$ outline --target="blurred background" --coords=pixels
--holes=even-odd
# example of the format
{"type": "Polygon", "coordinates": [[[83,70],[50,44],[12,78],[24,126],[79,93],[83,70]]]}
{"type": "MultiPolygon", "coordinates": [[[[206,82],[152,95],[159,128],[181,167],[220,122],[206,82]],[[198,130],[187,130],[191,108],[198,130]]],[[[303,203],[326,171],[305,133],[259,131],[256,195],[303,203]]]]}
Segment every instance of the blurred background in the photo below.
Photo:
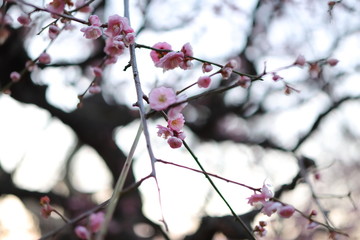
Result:
{"type": "MultiPolygon", "coordinates": [[[[176,51],[188,42],[192,45],[195,57],[222,64],[233,58],[238,62],[238,71],[254,75],[272,71],[293,64],[300,54],[308,61],[303,67],[297,66],[275,72],[284,79],[275,82],[270,74],[246,88],[239,87],[220,94],[212,95],[193,101],[184,109],[186,141],[208,172],[258,188],[266,181],[272,185],[277,197],[307,214],[315,208],[319,213],[316,219],[349,234],[351,239],[360,239],[359,212],[357,206],[359,201],[360,109],[359,57],[360,53],[360,2],[355,0],[334,1],[256,0],[245,1],[219,0],[139,0],[130,2],[131,24],[135,31],[137,43],[152,46],[158,42],[169,42],[176,51]],[[327,59],[339,59],[335,67],[328,64],[327,59]],[[285,94],[289,86],[297,90],[285,94]]],[[[37,239],[45,234],[64,225],[63,221],[53,214],[47,219],[40,217],[39,198],[47,194],[56,208],[71,219],[111,197],[113,184],[119,175],[140,123],[137,108],[132,106],[136,99],[131,69],[123,70],[129,61],[129,53],[123,54],[115,64],[106,66],[101,81],[101,94],[85,94],[82,108],[77,108],[79,94],[83,94],[94,78],[90,67],[98,64],[103,57],[104,38],[93,40],[85,39],[80,31],[82,24],[72,21],[72,29],[63,31],[47,50],[52,59],[51,64],[41,65],[18,83],[11,85],[10,94],[0,94],[0,239],[37,239]]],[[[107,239],[139,240],[144,239],[244,239],[247,235],[231,216],[230,212],[203,175],[171,165],[156,163],[162,206],[159,202],[157,187],[152,179],[145,180],[141,186],[122,197],[111,224],[107,239]],[[169,232],[163,233],[162,213],[169,227],[169,232]]],[[[47,31],[42,29],[54,20],[40,10],[31,15],[32,22],[26,28],[15,21],[22,12],[30,13],[34,8],[20,4],[1,1],[1,19],[6,15],[14,19],[9,25],[0,20],[0,86],[2,90],[10,81],[10,72],[23,70],[27,60],[37,58],[50,42],[47,31]]],[[[263,239],[328,239],[329,232],[324,228],[307,229],[309,221],[298,214],[289,219],[280,219],[276,214],[269,218],[247,204],[247,198],[254,192],[246,188],[215,179],[215,183],[236,212],[253,227],[261,220],[268,221],[268,235],[263,239]]],[[[193,69],[185,71],[180,69],[164,72],[154,66],[147,49],[137,49],[136,53],[143,91],[147,94],[156,86],[170,86],[178,90],[195,82],[202,75],[201,64],[194,61],[193,69]]],[[[148,121],[155,156],[160,159],[197,169],[195,162],[184,148],[170,149],[165,140],[157,136],[156,124],[165,125],[165,121],[157,116],[148,121]]],[[[127,186],[147,176],[151,170],[144,139],[140,140],[127,186]]],[[[110,15],[123,15],[123,1],[97,0],[92,2],[93,12],[105,23],[110,15]]],[[[237,80],[234,76],[228,80],[214,77],[210,89],[226,86],[237,80]]],[[[76,239],[72,227],[68,226],[52,239],[76,239]]],[[[186,91],[187,97],[207,91],[196,87],[186,91]]],[[[49,1],[37,0],[30,3],[43,8],[49,1]]],[[[87,20],[89,13],[74,13],[75,17],[87,20]]],[[[347,239],[339,234],[336,239],[347,239]]]]}

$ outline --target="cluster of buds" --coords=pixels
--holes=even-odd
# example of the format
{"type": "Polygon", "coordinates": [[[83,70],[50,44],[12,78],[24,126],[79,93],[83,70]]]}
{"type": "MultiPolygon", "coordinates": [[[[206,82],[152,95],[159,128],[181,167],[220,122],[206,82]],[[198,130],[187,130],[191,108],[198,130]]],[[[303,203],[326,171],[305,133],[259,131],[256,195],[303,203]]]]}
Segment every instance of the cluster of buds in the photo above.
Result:
{"type": "MultiPolygon", "coordinates": [[[[228,79],[231,75],[233,71],[237,66],[237,62],[236,61],[232,59],[233,60],[228,61],[220,70],[208,76],[202,76],[198,78],[197,84],[199,88],[208,88],[211,82],[211,77],[217,74],[221,74],[222,78],[224,79],[228,79]]],[[[202,69],[203,73],[212,71],[213,68],[211,64],[206,62],[204,64],[203,62],[202,69]]]]}
{"type": "Polygon", "coordinates": [[[259,221],[259,225],[256,225],[254,228],[253,232],[259,236],[259,237],[263,237],[266,236],[267,232],[268,231],[264,228],[268,225],[267,224],[265,221],[259,221]]]}

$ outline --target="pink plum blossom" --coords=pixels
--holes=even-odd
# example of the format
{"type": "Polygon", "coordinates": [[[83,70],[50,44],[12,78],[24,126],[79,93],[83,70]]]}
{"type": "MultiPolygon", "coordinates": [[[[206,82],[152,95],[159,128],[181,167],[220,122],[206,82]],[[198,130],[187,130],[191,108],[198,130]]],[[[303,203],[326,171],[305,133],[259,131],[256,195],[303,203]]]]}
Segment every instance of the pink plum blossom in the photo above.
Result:
{"type": "Polygon", "coordinates": [[[116,14],[108,17],[108,26],[106,30],[105,29],[105,34],[110,37],[114,37],[119,35],[123,33],[127,34],[128,33],[134,32],[132,28],[129,25],[128,19],[120,16],[116,14]]]}
{"type": "Polygon", "coordinates": [[[105,45],[104,50],[105,53],[111,56],[116,56],[120,55],[124,52],[125,48],[125,45],[123,41],[122,41],[118,38],[108,38],[105,45]]]}
{"type": "Polygon", "coordinates": [[[289,205],[284,205],[278,208],[278,215],[284,218],[290,218],[293,214],[295,212],[295,208],[293,206],[289,205]]]}
{"type": "Polygon", "coordinates": [[[261,212],[270,217],[273,213],[275,213],[278,209],[279,208],[283,205],[282,204],[278,202],[268,201],[263,203],[263,207],[261,211],[261,212]]]}
{"type": "Polygon", "coordinates": [[[135,34],[133,33],[129,33],[125,35],[124,40],[125,45],[128,46],[135,43],[135,34]]]}
{"type": "Polygon", "coordinates": [[[169,52],[164,56],[156,63],[155,64],[156,67],[163,68],[164,70],[164,71],[173,69],[180,66],[180,62],[181,64],[184,60],[184,54],[181,52],[169,52]]]}
{"type": "Polygon", "coordinates": [[[252,205],[257,202],[259,202],[263,203],[267,201],[269,199],[273,197],[273,194],[271,190],[270,190],[268,185],[265,184],[264,183],[260,194],[256,193],[249,197],[248,203],[251,205],[252,205]]]}
{"type": "Polygon", "coordinates": [[[182,145],[182,140],[179,138],[175,137],[171,137],[167,140],[169,141],[167,141],[171,148],[180,148],[182,145]]]}
{"type": "Polygon", "coordinates": [[[101,26],[101,22],[99,17],[96,15],[91,15],[88,20],[91,25],[94,26],[101,26]]]}
{"type": "Polygon", "coordinates": [[[54,25],[49,26],[49,37],[51,40],[55,39],[58,35],[60,31],[60,30],[57,26],[53,24],[54,25]]]}
{"type": "Polygon", "coordinates": [[[159,137],[163,136],[166,140],[169,136],[173,136],[173,131],[169,128],[159,125],[157,125],[158,131],[157,133],[159,137]]]}
{"type": "Polygon", "coordinates": [[[98,26],[88,26],[90,27],[85,27],[80,29],[80,31],[84,32],[84,34],[85,38],[90,39],[95,39],[99,38],[102,34],[102,29],[98,26]]]}
{"type": "Polygon", "coordinates": [[[49,64],[51,62],[51,58],[50,55],[45,52],[43,52],[39,57],[39,59],[38,59],[40,63],[45,64],[49,64]]]}
{"type": "Polygon", "coordinates": [[[186,70],[192,67],[192,63],[191,62],[193,54],[193,50],[191,45],[189,44],[191,43],[187,43],[185,44],[184,44],[181,50],[181,51],[184,55],[184,59],[183,62],[181,62],[179,66],[183,69],[186,70]]]}
{"type": "Polygon", "coordinates": [[[211,82],[211,80],[210,76],[201,76],[198,80],[197,82],[198,86],[198,87],[203,88],[208,88],[211,82]]]}
{"type": "Polygon", "coordinates": [[[83,226],[77,226],[75,229],[75,233],[77,236],[78,237],[81,239],[85,240],[90,239],[91,235],[87,228],[83,226]]]}
{"type": "Polygon", "coordinates": [[[15,71],[13,72],[11,72],[10,77],[10,79],[14,82],[18,82],[19,81],[21,77],[20,73],[19,73],[15,71]]]}
{"type": "MultiPolygon", "coordinates": [[[[154,63],[155,64],[160,61],[160,59],[168,53],[169,52],[163,51],[158,51],[152,50],[150,53],[150,55],[154,63]]],[[[159,42],[154,45],[153,48],[165,50],[172,50],[171,45],[165,42],[159,42]]]]}
{"type": "Polygon", "coordinates": [[[168,120],[168,124],[169,128],[175,131],[180,131],[183,127],[185,122],[183,114],[179,113],[177,117],[178,118],[170,119],[168,120]]]}
{"type": "Polygon", "coordinates": [[[172,104],[176,102],[176,95],[173,89],[171,88],[163,87],[159,87],[152,90],[149,95],[149,99],[150,107],[153,109],[158,111],[163,110],[170,106],[172,104]]]}

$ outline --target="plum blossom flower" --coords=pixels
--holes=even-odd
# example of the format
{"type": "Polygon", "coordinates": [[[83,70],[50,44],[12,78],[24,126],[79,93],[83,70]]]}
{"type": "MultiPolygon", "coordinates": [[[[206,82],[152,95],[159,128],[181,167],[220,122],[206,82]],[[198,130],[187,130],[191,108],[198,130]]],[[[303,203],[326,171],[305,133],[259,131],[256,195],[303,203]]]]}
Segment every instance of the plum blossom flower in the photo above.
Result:
{"type": "Polygon", "coordinates": [[[193,50],[191,45],[189,44],[191,43],[187,43],[185,44],[184,44],[181,50],[181,51],[184,55],[183,63],[182,61],[179,65],[183,70],[186,70],[192,67],[192,63],[191,62],[193,54],[193,50]]]}
{"type": "Polygon", "coordinates": [[[91,25],[94,26],[101,26],[101,22],[99,17],[96,15],[92,15],[90,16],[89,16],[88,20],[91,25]]]}
{"type": "Polygon", "coordinates": [[[158,131],[157,133],[159,137],[163,136],[166,140],[169,136],[173,136],[173,132],[170,128],[159,125],[157,125],[158,131]]]}
{"type": "Polygon", "coordinates": [[[135,43],[135,34],[133,33],[129,33],[125,35],[124,39],[123,39],[126,46],[130,46],[130,45],[135,43]]]}
{"type": "Polygon", "coordinates": [[[156,67],[163,68],[164,71],[173,69],[180,66],[180,65],[184,60],[184,53],[180,52],[169,52],[164,56],[156,63],[155,64],[156,67]]]}
{"type": "Polygon", "coordinates": [[[120,35],[120,34],[124,34],[125,35],[134,31],[130,26],[127,18],[119,16],[120,15],[114,14],[116,15],[109,16],[108,21],[108,26],[106,30],[105,29],[105,34],[110,37],[114,37],[120,35]]]}
{"type": "Polygon", "coordinates": [[[201,76],[198,80],[197,82],[198,86],[198,87],[203,88],[208,88],[211,82],[211,80],[210,76],[201,76]]]}
{"type": "Polygon", "coordinates": [[[273,193],[272,192],[269,188],[269,185],[265,184],[264,183],[260,194],[256,193],[252,195],[248,198],[248,203],[253,206],[253,204],[259,202],[263,203],[267,201],[269,199],[273,197],[273,193]]]}
{"type": "Polygon", "coordinates": [[[278,208],[278,215],[284,218],[290,218],[293,214],[295,212],[295,208],[293,206],[289,205],[282,205],[282,206],[278,208]]]}
{"type": "Polygon", "coordinates": [[[83,226],[77,226],[75,229],[75,233],[80,239],[84,239],[85,240],[90,239],[91,235],[87,228],[83,226]]]}
{"type": "Polygon", "coordinates": [[[182,145],[182,140],[179,138],[175,137],[171,137],[167,140],[169,141],[167,141],[171,148],[180,148],[182,145]]]}
{"type": "Polygon", "coordinates": [[[81,28],[80,31],[84,32],[84,34],[85,38],[90,39],[96,39],[100,37],[102,35],[101,22],[98,16],[96,15],[91,15],[88,20],[91,25],[92,26],[81,28]]]}
{"type": "Polygon", "coordinates": [[[105,47],[104,48],[104,52],[107,54],[111,56],[116,56],[120,55],[124,52],[125,48],[125,45],[123,41],[121,36],[118,37],[110,38],[109,37],[106,41],[105,47]]]}
{"type": "Polygon", "coordinates": [[[162,87],[157,87],[159,88],[155,88],[150,92],[149,97],[149,99],[150,107],[155,110],[158,111],[166,109],[167,107],[176,102],[176,95],[173,89],[172,88],[162,87]]]}
{"type": "Polygon", "coordinates": [[[88,26],[90,27],[85,27],[80,29],[81,32],[85,32],[84,33],[85,38],[90,39],[95,39],[99,38],[102,34],[102,31],[100,27],[96,26],[88,26]]]}
{"type": "Polygon", "coordinates": [[[169,128],[175,131],[180,131],[183,127],[185,122],[183,114],[179,113],[177,117],[172,119],[170,119],[168,120],[168,124],[169,128]]]}
{"type": "MultiPolygon", "coordinates": [[[[155,64],[160,61],[160,59],[168,53],[169,52],[163,51],[158,51],[152,50],[150,53],[150,55],[154,63],[155,64]]],[[[172,50],[171,45],[165,42],[159,42],[154,45],[153,48],[165,50],[172,50]]]]}
{"type": "Polygon", "coordinates": [[[273,213],[275,213],[278,209],[279,208],[283,205],[282,204],[278,202],[268,201],[263,203],[263,207],[261,211],[261,212],[270,217],[273,213]]]}

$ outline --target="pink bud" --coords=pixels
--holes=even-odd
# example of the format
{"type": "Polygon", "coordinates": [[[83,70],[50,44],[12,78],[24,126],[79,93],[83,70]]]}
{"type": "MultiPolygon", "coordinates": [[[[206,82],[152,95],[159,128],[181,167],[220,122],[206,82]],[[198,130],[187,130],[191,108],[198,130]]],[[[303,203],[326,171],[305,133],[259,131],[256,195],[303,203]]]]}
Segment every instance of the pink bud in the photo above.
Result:
{"type": "Polygon", "coordinates": [[[211,82],[211,78],[208,76],[201,76],[198,80],[197,82],[198,86],[198,87],[203,88],[208,88],[211,82]]]}
{"type": "Polygon", "coordinates": [[[285,205],[285,206],[280,207],[278,210],[279,217],[280,216],[284,218],[290,218],[293,214],[295,212],[295,208],[293,206],[289,205],[285,205]]]}
{"type": "Polygon", "coordinates": [[[28,14],[24,14],[24,13],[20,15],[17,19],[19,23],[25,26],[27,26],[31,23],[31,19],[28,14]]]}
{"type": "Polygon", "coordinates": [[[247,76],[240,76],[239,80],[238,81],[238,85],[244,88],[248,88],[249,87],[251,83],[251,79],[247,76]]]}
{"type": "Polygon", "coordinates": [[[273,73],[273,75],[272,79],[275,81],[277,81],[283,79],[283,78],[275,73],[273,73]]]}
{"type": "Polygon", "coordinates": [[[49,28],[49,38],[52,40],[56,38],[60,31],[60,29],[55,25],[51,25],[49,28]]]}
{"type": "Polygon", "coordinates": [[[93,72],[96,77],[101,77],[102,75],[103,70],[99,67],[92,67],[93,72]]]}
{"type": "Polygon", "coordinates": [[[14,71],[15,72],[11,72],[10,77],[10,79],[14,82],[18,82],[20,80],[21,76],[19,73],[14,71]]]}
{"type": "Polygon", "coordinates": [[[75,233],[80,239],[84,239],[85,240],[90,239],[91,235],[90,237],[90,232],[83,226],[77,226],[75,229],[75,233]]]}
{"type": "Polygon", "coordinates": [[[171,148],[180,148],[182,145],[182,140],[176,137],[171,137],[167,140],[169,141],[167,141],[171,148]]]}
{"type": "Polygon", "coordinates": [[[332,58],[330,59],[328,59],[327,62],[330,66],[336,66],[338,64],[339,60],[332,58]]]}
{"type": "Polygon", "coordinates": [[[306,60],[303,55],[299,55],[295,61],[293,65],[296,65],[301,67],[305,65],[306,61],[306,60]]]}
{"type": "Polygon", "coordinates": [[[40,63],[45,64],[49,64],[51,62],[51,58],[50,55],[45,52],[43,52],[39,57],[39,59],[38,59],[40,63]]]}
{"type": "Polygon", "coordinates": [[[203,73],[212,71],[213,70],[213,66],[211,64],[207,63],[203,63],[202,68],[203,73]]]}

